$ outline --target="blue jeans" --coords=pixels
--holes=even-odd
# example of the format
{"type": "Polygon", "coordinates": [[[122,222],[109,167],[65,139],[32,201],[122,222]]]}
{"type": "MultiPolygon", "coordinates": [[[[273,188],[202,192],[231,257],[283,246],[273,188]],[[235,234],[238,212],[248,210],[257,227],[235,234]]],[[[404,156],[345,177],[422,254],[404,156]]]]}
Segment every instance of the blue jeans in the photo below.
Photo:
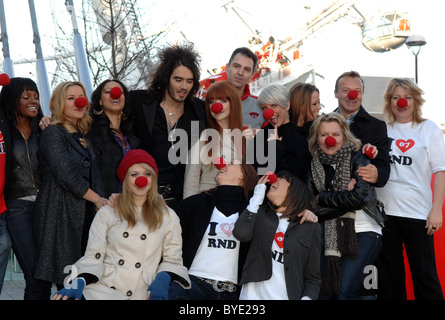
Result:
{"type": "Polygon", "coordinates": [[[41,286],[41,282],[32,278],[36,254],[36,249],[34,243],[32,225],[32,220],[35,204],[33,201],[17,200],[11,200],[7,202],[7,210],[6,217],[7,225],[12,244],[12,248],[21,268],[23,272],[26,283],[24,298],[26,300],[40,299],[41,286]]]}
{"type": "Polygon", "coordinates": [[[169,300],[238,300],[239,296],[239,289],[235,292],[218,292],[214,290],[212,285],[203,281],[200,279],[190,274],[191,285],[191,289],[185,289],[179,284],[175,282],[172,282],[169,292],[169,300]]]}
{"type": "Polygon", "coordinates": [[[361,299],[360,293],[364,280],[368,273],[363,272],[366,266],[373,266],[379,253],[381,250],[382,240],[382,236],[373,232],[361,232],[357,233],[357,237],[359,252],[358,258],[354,260],[350,259],[344,259],[341,266],[342,274],[342,291],[337,297],[338,300],[357,300],[361,299]]]}
{"type": "Polygon", "coordinates": [[[11,247],[11,243],[8,231],[5,217],[5,213],[1,214],[0,215],[0,292],[1,294],[4,279],[5,277],[8,261],[10,255],[11,247]]]}

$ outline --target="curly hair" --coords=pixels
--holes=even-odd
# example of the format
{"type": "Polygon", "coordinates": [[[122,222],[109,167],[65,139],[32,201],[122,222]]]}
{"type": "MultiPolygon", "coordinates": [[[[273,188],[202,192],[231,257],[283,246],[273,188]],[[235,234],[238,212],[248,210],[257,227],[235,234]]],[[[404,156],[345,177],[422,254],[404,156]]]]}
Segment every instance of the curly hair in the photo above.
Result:
{"type": "Polygon", "coordinates": [[[200,84],[199,82],[200,78],[200,56],[195,50],[193,44],[184,44],[182,45],[176,44],[165,48],[159,52],[158,56],[160,60],[160,63],[157,68],[152,77],[150,86],[148,91],[151,96],[159,101],[163,100],[170,83],[170,77],[175,69],[180,65],[187,67],[193,74],[193,86],[189,94],[186,99],[190,101],[195,93],[198,91],[200,84]]]}

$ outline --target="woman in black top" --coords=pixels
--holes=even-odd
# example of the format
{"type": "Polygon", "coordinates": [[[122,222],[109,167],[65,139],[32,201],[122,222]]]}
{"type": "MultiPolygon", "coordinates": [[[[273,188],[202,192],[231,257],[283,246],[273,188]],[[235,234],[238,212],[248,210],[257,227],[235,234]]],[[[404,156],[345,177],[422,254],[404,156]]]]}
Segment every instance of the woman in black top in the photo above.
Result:
{"type": "MultiPolygon", "coordinates": [[[[265,110],[269,108],[273,111],[273,115],[269,120],[269,124],[257,133],[254,143],[255,150],[254,157],[255,166],[259,175],[262,176],[268,171],[278,172],[282,170],[286,170],[290,172],[298,178],[304,181],[304,176],[311,159],[307,142],[303,136],[299,134],[290,121],[289,115],[290,103],[289,101],[290,97],[289,91],[286,87],[277,84],[273,84],[263,90],[258,98],[258,103],[261,109],[265,110]]],[[[252,150],[248,148],[246,152],[248,161],[252,150]]]]}
{"type": "Polygon", "coordinates": [[[15,77],[11,79],[9,85],[3,86],[0,97],[0,102],[11,130],[12,142],[12,169],[9,176],[10,180],[6,194],[6,202],[7,208],[6,217],[7,225],[13,249],[23,273],[26,282],[24,300],[35,299],[39,289],[39,285],[32,277],[33,266],[36,253],[35,246],[32,235],[32,218],[34,210],[35,202],[40,185],[40,175],[38,153],[41,130],[39,126],[39,122],[43,115],[40,107],[38,87],[32,79],[15,77]]]}
{"type": "Polygon", "coordinates": [[[121,184],[116,174],[117,168],[122,158],[129,150],[138,148],[140,140],[132,134],[132,116],[131,107],[126,99],[128,91],[124,84],[117,80],[105,80],[92,92],[91,101],[90,114],[93,120],[91,127],[86,136],[93,145],[96,156],[96,160],[98,164],[104,184],[105,194],[107,198],[113,193],[121,193],[121,184]]]}

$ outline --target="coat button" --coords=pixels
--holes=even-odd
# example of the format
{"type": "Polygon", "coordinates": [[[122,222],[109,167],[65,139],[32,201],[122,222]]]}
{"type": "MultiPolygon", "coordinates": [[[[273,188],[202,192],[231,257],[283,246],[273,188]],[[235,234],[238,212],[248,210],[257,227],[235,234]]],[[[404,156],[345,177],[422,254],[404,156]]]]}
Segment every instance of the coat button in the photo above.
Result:
{"type": "Polygon", "coordinates": [[[143,233],[140,237],[141,240],[146,240],[147,236],[144,234],[143,233]]]}
{"type": "Polygon", "coordinates": [[[136,268],[140,268],[141,267],[141,263],[139,262],[138,261],[135,265],[136,268]]]}
{"type": "Polygon", "coordinates": [[[95,256],[96,259],[100,259],[101,258],[101,254],[100,253],[96,253],[95,256]]]}
{"type": "Polygon", "coordinates": [[[122,266],[123,264],[124,266],[124,260],[122,259],[121,258],[118,262],[118,264],[122,266]]]}
{"type": "Polygon", "coordinates": [[[126,292],[126,294],[129,298],[132,294],[132,291],[130,290],[126,292]]]}
{"type": "Polygon", "coordinates": [[[124,232],[123,235],[124,238],[128,238],[129,234],[128,232],[124,232]]]}

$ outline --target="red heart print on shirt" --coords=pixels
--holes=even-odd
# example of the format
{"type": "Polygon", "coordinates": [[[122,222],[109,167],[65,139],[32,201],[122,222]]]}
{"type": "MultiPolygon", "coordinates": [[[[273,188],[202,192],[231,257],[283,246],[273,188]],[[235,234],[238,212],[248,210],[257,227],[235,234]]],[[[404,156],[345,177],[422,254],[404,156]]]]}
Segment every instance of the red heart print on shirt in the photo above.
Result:
{"type": "Polygon", "coordinates": [[[278,232],[275,234],[275,238],[274,238],[276,243],[281,250],[283,247],[284,237],[284,233],[282,232],[278,232]]]}
{"type": "Polygon", "coordinates": [[[222,223],[220,226],[221,230],[228,236],[226,237],[230,237],[232,234],[233,229],[234,227],[234,223],[222,223]]]}
{"type": "Polygon", "coordinates": [[[399,138],[396,142],[397,147],[404,153],[410,149],[415,145],[415,142],[411,139],[406,140],[400,139],[399,138]]]}

